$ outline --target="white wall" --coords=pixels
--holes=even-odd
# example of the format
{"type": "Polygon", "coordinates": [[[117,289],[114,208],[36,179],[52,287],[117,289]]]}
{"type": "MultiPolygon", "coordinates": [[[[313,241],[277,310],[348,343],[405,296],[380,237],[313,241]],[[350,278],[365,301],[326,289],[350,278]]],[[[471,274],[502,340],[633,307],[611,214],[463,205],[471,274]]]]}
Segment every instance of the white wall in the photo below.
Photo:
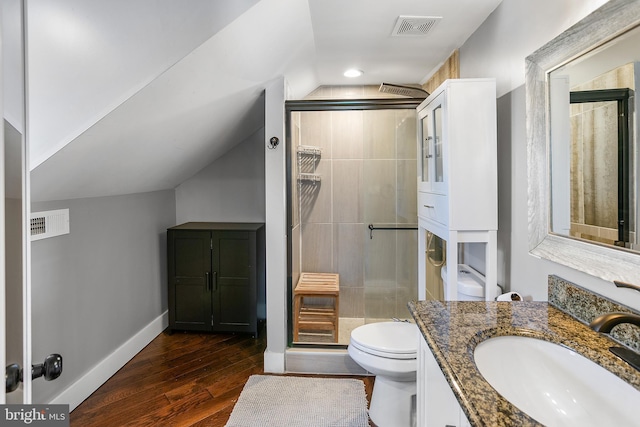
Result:
{"type": "Polygon", "coordinates": [[[264,138],[264,128],[261,128],[245,140],[192,177],[178,186],[175,191],[176,197],[176,218],[177,224],[193,221],[218,222],[265,222],[265,213],[264,138]]]}
{"type": "Polygon", "coordinates": [[[613,284],[560,265],[528,255],[527,222],[527,164],[525,114],[525,57],[603,4],[606,0],[542,0],[534,2],[526,0],[505,0],[460,49],[461,77],[497,77],[498,96],[499,204],[499,248],[501,263],[499,267],[499,281],[509,289],[518,291],[530,296],[535,300],[547,300],[547,275],[554,274],[634,308],[640,309],[640,294],[628,290],[615,288],[613,284]]]}
{"type": "Polygon", "coordinates": [[[265,135],[264,142],[266,211],[265,210],[266,232],[266,287],[267,317],[267,348],[264,355],[264,372],[285,372],[285,352],[287,345],[287,315],[290,308],[287,304],[287,233],[286,214],[285,125],[284,102],[288,99],[285,78],[277,78],[265,87],[265,135]],[[278,138],[281,143],[274,148],[267,142],[273,137],[278,138]]]}

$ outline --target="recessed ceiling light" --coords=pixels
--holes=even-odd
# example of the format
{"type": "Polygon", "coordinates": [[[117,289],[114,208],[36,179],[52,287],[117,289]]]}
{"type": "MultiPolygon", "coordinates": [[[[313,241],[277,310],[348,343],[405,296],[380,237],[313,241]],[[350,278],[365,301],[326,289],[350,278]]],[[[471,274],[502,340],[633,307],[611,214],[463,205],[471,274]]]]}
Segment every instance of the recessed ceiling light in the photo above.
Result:
{"type": "Polygon", "coordinates": [[[344,74],[345,77],[350,77],[350,78],[362,76],[363,72],[362,70],[354,69],[350,69],[344,72],[344,74]]]}

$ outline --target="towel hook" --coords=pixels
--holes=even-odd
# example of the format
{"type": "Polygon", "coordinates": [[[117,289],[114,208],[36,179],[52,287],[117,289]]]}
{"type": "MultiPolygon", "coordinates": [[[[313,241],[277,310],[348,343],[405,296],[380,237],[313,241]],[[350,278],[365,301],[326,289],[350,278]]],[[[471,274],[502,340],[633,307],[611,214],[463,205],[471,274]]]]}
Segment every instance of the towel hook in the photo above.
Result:
{"type": "Polygon", "coordinates": [[[275,149],[279,144],[279,140],[278,138],[274,136],[275,137],[271,137],[267,146],[270,149],[275,149]]]}

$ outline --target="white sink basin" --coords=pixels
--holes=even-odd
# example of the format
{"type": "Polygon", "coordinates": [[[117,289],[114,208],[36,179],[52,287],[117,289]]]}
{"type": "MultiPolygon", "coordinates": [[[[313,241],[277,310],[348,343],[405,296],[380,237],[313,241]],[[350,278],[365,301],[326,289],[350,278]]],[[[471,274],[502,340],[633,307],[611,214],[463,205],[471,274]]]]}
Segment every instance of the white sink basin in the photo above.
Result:
{"type": "Polygon", "coordinates": [[[515,406],[542,424],[549,426],[629,426],[638,425],[640,402],[640,392],[620,378],[588,359],[563,346],[533,338],[518,336],[499,336],[481,342],[475,349],[474,357],[477,368],[492,387],[515,406]]]}

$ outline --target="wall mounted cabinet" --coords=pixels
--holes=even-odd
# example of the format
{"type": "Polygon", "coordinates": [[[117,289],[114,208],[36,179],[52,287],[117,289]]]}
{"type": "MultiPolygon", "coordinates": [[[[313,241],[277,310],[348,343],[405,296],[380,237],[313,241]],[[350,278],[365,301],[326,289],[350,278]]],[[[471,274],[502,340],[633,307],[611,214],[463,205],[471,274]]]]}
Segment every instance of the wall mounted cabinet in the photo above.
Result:
{"type": "Polygon", "coordinates": [[[167,233],[168,253],[168,276],[169,330],[181,330],[226,332],[246,332],[257,335],[259,320],[264,319],[265,303],[265,288],[264,225],[259,223],[226,223],[192,222],[170,228],[167,233]]]}
{"type": "MultiPolygon", "coordinates": [[[[448,265],[458,265],[458,243],[486,243],[485,288],[487,301],[495,298],[497,261],[497,159],[496,88],[495,79],[448,79],[432,93],[418,108],[418,196],[419,238],[419,298],[425,299],[425,256],[427,231],[432,233],[447,241],[446,259],[448,265]]],[[[447,299],[457,299],[457,268],[449,268],[447,276],[447,299]]]]}

